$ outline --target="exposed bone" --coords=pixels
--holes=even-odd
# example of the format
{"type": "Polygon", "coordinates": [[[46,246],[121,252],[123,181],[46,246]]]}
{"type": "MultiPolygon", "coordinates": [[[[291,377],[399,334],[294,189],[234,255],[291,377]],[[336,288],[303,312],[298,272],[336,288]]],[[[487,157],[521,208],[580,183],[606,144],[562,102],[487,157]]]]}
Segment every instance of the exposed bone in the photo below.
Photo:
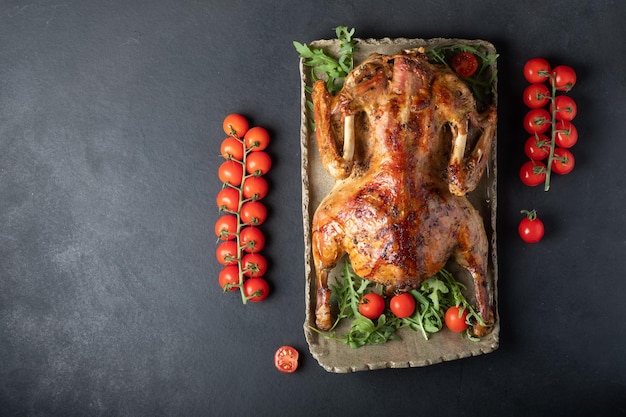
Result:
{"type": "Polygon", "coordinates": [[[348,161],[352,161],[354,154],[355,142],[354,119],[354,115],[346,115],[344,122],[344,137],[343,154],[343,158],[348,161]]]}
{"type": "Polygon", "coordinates": [[[453,142],[453,147],[451,159],[451,164],[462,163],[464,157],[467,138],[468,127],[467,126],[468,122],[465,120],[465,125],[460,127],[455,125],[453,129],[456,133],[453,142]]]}

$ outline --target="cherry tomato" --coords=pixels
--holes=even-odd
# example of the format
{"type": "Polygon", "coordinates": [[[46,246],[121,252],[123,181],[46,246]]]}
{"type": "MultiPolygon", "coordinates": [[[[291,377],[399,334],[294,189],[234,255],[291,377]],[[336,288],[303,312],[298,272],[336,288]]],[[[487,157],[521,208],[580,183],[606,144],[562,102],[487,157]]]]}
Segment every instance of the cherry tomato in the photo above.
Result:
{"type": "Polygon", "coordinates": [[[475,55],[469,52],[460,52],[453,56],[451,63],[452,67],[457,74],[462,77],[470,77],[477,71],[478,67],[478,63],[477,59],[475,55]]]}
{"type": "Polygon", "coordinates": [[[551,95],[550,91],[547,85],[542,83],[535,83],[526,87],[523,93],[523,100],[527,107],[532,108],[539,108],[543,107],[550,101],[551,95]]]}
{"type": "Polygon", "coordinates": [[[547,131],[551,126],[551,117],[547,110],[542,108],[538,108],[534,109],[531,109],[526,115],[524,119],[524,127],[528,133],[534,134],[535,133],[543,133],[547,131]]]}
{"type": "Polygon", "coordinates": [[[568,121],[562,120],[555,123],[555,142],[556,146],[563,148],[570,148],[575,145],[578,139],[578,133],[576,127],[568,121]]]}
{"type": "Polygon", "coordinates": [[[560,95],[555,97],[553,104],[551,103],[550,107],[550,111],[553,112],[553,105],[556,110],[555,117],[556,120],[561,120],[570,121],[574,119],[577,113],[577,106],[574,100],[570,97],[566,95],[560,95]]]}
{"type": "Polygon", "coordinates": [[[551,67],[548,61],[542,58],[534,58],[527,61],[524,66],[523,72],[524,76],[529,83],[540,83],[544,82],[549,79],[551,67]]]}
{"type": "Polygon", "coordinates": [[[265,245],[265,239],[263,234],[260,229],[252,226],[244,227],[240,232],[240,244],[243,250],[249,253],[253,253],[261,251],[265,245]]]}
{"type": "Polygon", "coordinates": [[[257,176],[266,174],[270,169],[272,164],[270,156],[266,152],[262,151],[256,151],[258,152],[253,152],[248,155],[246,161],[246,170],[249,174],[257,176]]]}
{"type": "Polygon", "coordinates": [[[531,160],[540,161],[546,158],[549,154],[551,141],[546,135],[542,134],[537,134],[528,138],[525,144],[524,149],[525,153],[531,160]]]}
{"type": "Polygon", "coordinates": [[[221,181],[237,187],[241,184],[243,177],[243,165],[239,162],[232,160],[227,160],[221,164],[218,170],[218,176],[221,181]]]}
{"type": "Polygon", "coordinates": [[[221,155],[226,159],[232,159],[240,161],[243,159],[244,153],[244,149],[243,144],[240,140],[233,137],[226,137],[222,142],[220,148],[221,155]]]}
{"type": "Polygon", "coordinates": [[[255,151],[260,151],[266,149],[269,144],[270,140],[270,136],[266,129],[262,127],[253,127],[246,133],[244,137],[244,141],[246,148],[255,151]]]}
{"type": "Polygon", "coordinates": [[[252,302],[259,302],[264,300],[268,297],[269,293],[269,285],[267,281],[263,278],[259,277],[254,277],[246,280],[243,285],[244,295],[252,302]]]}
{"type": "Polygon", "coordinates": [[[569,150],[561,148],[555,148],[553,156],[552,167],[552,171],[558,174],[564,175],[570,173],[574,169],[575,161],[573,154],[569,150]]]}
{"type": "Polygon", "coordinates": [[[264,256],[257,253],[249,253],[244,255],[242,259],[242,270],[244,275],[248,277],[260,277],[266,274],[267,268],[267,262],[264,256]]]}
{"type": "Polygon", "coordinates": [[[359,310],[360,314],[372,320],[376,319],[384,312],[385,306],[385,302],[383,297],[377,293],[370,292],[364,295],[361,299],[359,303],[359,310]]]}
{"type": "Polygon", "coordinates": [[[550,79],[551,83],[554,82],[554,85],[557,90],[566,92],[571,90],[576,83],[576,74],[572,67],[564,65],[559,65],[552,70],[553,75],[550,79]]]}
{"type": "Polygon", "coordinates": [[[242,223],[256,226],[260,225],[264,223],[267,217],[267,210],[265,206],[261,203],[257,201],[246,201],[241,207],[240,216],[242,223]]]}
{"type": "Polygon", "coordinates": [[[227,186],[218,192],[216,199],[217,206],[221,210],[232,212],[237,212],[239,205],[239,197],[240,199],[239,191],[235,188],[227,186]]]}
{"type": "Polygon", "coordinates": [[[267,195],[268,191],[268,184],[264,178],[259,176],[252,176],[245,179],[242,190],[243,198],[248,199],[261,200],[267,195]]]}
{"type": "Polygon", "coordinates": [[[538,218],[535,210],[530,211],[523,210],[522,213],[527,215],[519,222],[518,228],[518,232],[521,238],[524,242],[531,243],[537,243],[543,238],[544,234],[544,225],[542,221],[538,218]]]}
{"type": "Polygon", "coordinates": [[[453,332],[457,332],[457,333],[465,331],[469,327],[466,321],[468,313],[469,312],[467,308],[463,308],[456,306],[452,306],[445,311],[444,319],[446,326],[453,332]]]}
{"type": "Polygon", "coordinates": [[[237,265],[230,265],[223,268],[219,275],[219,284],[224,291],[235,291],[238,289],[239,281],[239,269],[237,265]]]}
{"type": "Polygon", "coordinates": [[[225,266],[237,264],[237,242],[234,240],[229,240],[223,242],[219,244],[216,250],[216,257],[219,263],[225,266]]]}
{"type": "Polygon", "coordinates": [[[414,297],[409,293],[406,292],[393,296],[390,301],[390,308],[393,314],[394,314],[399,318],[405,318],[409,317],[413,314],[415,310],[416,304],[414,297]]]}
{"type": "Polygon", "coordinates": [[[287,373],[293,373],[298,367],[299,352],[295,348],[286,345],[281,347],[275,352],[274,359],[274,364],[277,369],[282,372],[287,373]]]}
{"type": "Polygon", "coordinates": [[[232,240],[236,239],[236,236],[238,224],[238,220],[236,216],[232,214],[228,214],[220,216],[216,222],[215,227],[215,232],[218,238],[222,240],[232,240]]]}
{"type": "Polygon", "coordinates": [[[245,134],[248,130],[249,125],[247,119],[243,116],[239,114],[230,114],[223,120],[223,128],[225,133],[230,136],[235,136],[239,138],[243,138],[245,134]]]}
{"type": "Polygon", "coordinates": [[[543,162],[537,161],[527,161],[521,167],[519,175],[521,180],[525,185],[532,186],[536,186],[545,182],[546,176],[546,166],[543,162]]]}

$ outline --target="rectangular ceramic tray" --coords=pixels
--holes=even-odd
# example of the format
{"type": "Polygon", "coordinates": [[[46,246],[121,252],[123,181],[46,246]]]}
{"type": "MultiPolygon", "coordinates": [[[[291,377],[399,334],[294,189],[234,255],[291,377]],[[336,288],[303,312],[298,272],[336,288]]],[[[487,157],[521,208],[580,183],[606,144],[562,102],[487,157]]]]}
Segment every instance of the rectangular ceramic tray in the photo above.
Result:
{"type": "MultiPolygon", "coordinates": [[[[496,140],[494,139],[487,168],[479,185],[468,197],[483,217],[487,234],[490,241],[489,282],[496,321],[492,333],[478,341],[472,341],[444,329],[425,340],[421,333],[407,329],[400,329],[399,334],[401,341],[390,341],[382,345],[365,346],[356,349],[337,341],[324,338],[311,329],[315,326],[315,306],[316,282],[311,249],[311,223],[313,215],[320,202],[333,186],[334,180],[322,167],[314,133],[311,128],[306,102],[309,98],[304,88],[311,85],[310,67],[305,67],[301,59],[300,65],[301,79],[301,140],[302,160],[303,216],[305,247],[305,279],[306,314],[304,330],[311,354],[326,371],[341,373],[388,368],[419,367],[489,353],[497,349],[499,341],[499,323],[497,305],[496,203],[496,140]]],[[[478,47],[489,53],[496,54],[495,48],[490,43],[480,40],[446,39],[368,39],[358,39],[354,58],[356,66],[372,53],[394,54],[404,49],[430,45],[470,44],[478,47]]],[[[460,281],[465,283],[468,289],[466,296],[473,303],[473,284],[468,274],[451,260],[446,267],[460,281]]],[[[338,40],[319,40],[308,44],[313,48],[321,48],[331,55],[338,54],[339,44],[338,40]]],[[[342,261],[328,278],[332,281],[340,272],[342,261]]],[[[345,334],[346,322],[343,327],[339,326],[336,334],[345,334]]]]}

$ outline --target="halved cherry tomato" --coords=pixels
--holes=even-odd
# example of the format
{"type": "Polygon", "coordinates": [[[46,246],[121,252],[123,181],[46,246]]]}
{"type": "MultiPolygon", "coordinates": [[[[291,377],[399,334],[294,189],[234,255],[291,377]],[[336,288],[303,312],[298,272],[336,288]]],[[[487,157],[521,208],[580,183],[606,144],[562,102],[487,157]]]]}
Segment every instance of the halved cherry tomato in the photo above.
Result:
{"type": "Polygon", "coordinates": [[[520,222],[518,226],[518,232],[522,240],[528,243],[537,243],[543,238],[544,234],[544,225],[542,221],[538,218],[535,210],[530,211],[524,210],[521,212],[526,215],[520,222]]]}
{"type": "Polygon", "coordinates": [[[257,253],[249,253],[244,255],[242,259],[242,266],[241,266],[243,274],[248,277],[260,277],[266,274],[267,268],[267,262],[264,256],[257,253]]]}
{"type": "Polygon", "coordinates": [[[390,308],[393,314],[400,318],[405,318],[409,317],[415,312],[416,303],[414,297],[410,293],[406,292],[393,296],[390,301],[390,308]]]}
{"type": "Polygon", "coordinates": [[[252,151],[260,151],[266,149],[269,144],[270,140],[270,136],[266,129],[262,127],[253,127],[246,133],[244,137],[244,141],[246,148],[252,151]]]}
{"type": "Polygon", "coordinates": [[[265,245],[265,239],[263,234],[260,229],[252,226],[244,227],[240,232],[240,244],[242,248],[245,252],[251,253],[260,252],[265,245]]]}
{"type": "Polygon", "coordinates": [[[570,121],[560,120],[555,125],[555,142],[556,146],[563,148],[570,148],[576,144],[578,139],[578,133],[576,128],[570,121]]]}
{"type": "Polygon", "coordinates": [[[230,136],[235,136],[239,138],[243,138],[245,134],[248,130],[249,125],[247,119],[243,116],[239,114],[230,114],[223,120],[223,129],[226,134],[230,136]]]}
{"type": "Polygon", "coordinates": [[[542,108],[536,108],[529,111],[524,118],[524,127],[527,132],[532,134],[537,133],[543,133],[547,131],[551,126],[551,117],[547,110],[542,108]]]}
{"type": "Polygon", "coordinates": [[[532,108],[540,108],[546,105],[550,101],[551,95],[550,91],[547,85],[542,83],[534,83],[527,86],[523,93],[523,100],[527,107],[532,108]]]}
{"type": "Polygon", "coordinates": [[[524,150],[527,156],[531,159],[536,161],[540,161],[545,159],[549,154],[551,141],[546,135],[542,134],[535,134],[537,135],[530,136],[525,143],[524,150]]]}
{"type": "Polygon", "coordinates": [[[249,225],[253,225],[257,226],[263,224],[267,217],[267,210],[265,206],[261,203],[257,201],[247,201],[241,206],[240,215],[241,220],[243,224],[249,225]]]}
{"type": "Polygon", "coordinates": [[[533,83],[540,83],[544,82],[549,78],[550,74],[551,67],[548,61],[543,58],[532,58],[525,63],[523,71],[524,76],[528,82],[533,83]]]}
{"type": "Polygon", "coordinates": [[[570,91],[576,83],[576,73],[572,67],[564,65],[560,65],[552,69],[552,77],[550,78],[550,82],[553,82],[556,89],[560,91],[570,91]]]}
{"type": "Polygon", "coordinates": [[[377,293],[371,292],[364,295],[361,299],[359,303],[359,313],[364,316],[372,320],[378,319],[384,311],[385,307],[385,302],[383,297],[377,293]]]}
{"type": "Polygon", "coordinates": [[[577,113],[577,106],[574,100],[570,97],[566,95],[560,95],[555,97],[554,102],[550,106],[550,111],[553,112],[553,108],[557,109],[555,115],[556,120],[563,120],[570,121],[574,119],[577,113]]]}
{"type": "Polygon", "coordinates": [[[569,150],[561,148],[555,148],[553,157],[552,166],[552,171],[558,174],[564,175],[570,173],[574,168],[575,164],[575,160],[573,154],[569,150]]]}
{"type": "Polygon", "coordinates": [[[269,285],[267,281],[263,278],[259,277],[254,277],[246,280],[243,285],[244,295],[247,297],[248,301],[255,302],[259,302],[264,300],[268,297],[269,293],[269,285]]]}
{"type": "Polygon", "coordinates": [[[536,186],[545,182],[546,176],[546,166],[543,162],[537,161],[527,161],[521,167],[519,175],[521,180],[525,185],[532,186],[536,186]]]}
{"type": "Polygon", "coordinates": [[[216,257],[219,263],[225,266],[237,264],[237,242],[234,240],[229,240],[223,242],[219,244],[216,250],[216,257]]]}
{"type": "Polygon", "coordinates": [[[468,313],[468,309],[456,306],[452,306],[445,311],[444,319],[446,326],[453,332],[463,332],[469,327],[466,321],[468,313]]]}
{"type": "Polygon", "coordinates": [[[258,151],[256,152],[252,152],[247,156],[246,161],[246,170],[249,174],[257,176],[263,175],[267,173],[270,169],[272,164],[270,156],[266,152],[262,151],[258,151]]]}
{"type": "Polygon", "coordinates": [[[226,159],[234,159],[240,161],[243,159],[244,154],[244,150],[243,143],[239,139],[232,137],[226,137],[222,142],[220,148],[221,155],[226,159]]]}
{"type": "Polygon", "coordinates": [[[281,347],[275,352],[274,359],[274,364],[277,369],[282,372],[287,373],[291,373],[295,372],[298,367],[299,352],[295,348],[291,346],[286,345],[281,347]]]}
{"type": "Polygon", "coordinates": [[[227,186],[220,190],[216,198],[216,202],[219,209],[223,211],[237,212],[239,205],[239,197],[240,199],[239,191],[235,188],[227,186]]]}
{"type": "Polygon", "coordinates": [[[238,186],[241,184],[243,177],[243,166],[240,162],[232,160],[228,160],[223,162],[218,169],[218,177],[223,183],[227,183],[234,186],[238,186]]]}
{"type": "Polygon", "coordinates": [[[224,240],[232,240],[236,239],[236,236],[238,224],[238,220],[236,216],[232,214],[228,214],[220,216],[216,222],[215,227],[215,233],[219,239],[224,240]]]}
{"type": "Polygon", "coordinates": [[[248,199],[261,200],[267,195],[268,191],[268,184],[266,180],[262,177],[258,176],[252,176],[245,179],[242,189],[243,198],[248,199]]]}
{"type": "Polygon", "coordinates": [[[453,56],[451,63],[452,67],[457,74],[462,77],[470,77],[477,71],[478,67],[478,61],[475,55],[469,52],[460,52],[453,56]]]}
{"type": "Polygon", "coordinates": [[[221,288],[225,291],[233,291],[237,290],[239,283],[239,269],[237,265],[230,265],[223,268],[219,275],[219,284],[221,288]]]}

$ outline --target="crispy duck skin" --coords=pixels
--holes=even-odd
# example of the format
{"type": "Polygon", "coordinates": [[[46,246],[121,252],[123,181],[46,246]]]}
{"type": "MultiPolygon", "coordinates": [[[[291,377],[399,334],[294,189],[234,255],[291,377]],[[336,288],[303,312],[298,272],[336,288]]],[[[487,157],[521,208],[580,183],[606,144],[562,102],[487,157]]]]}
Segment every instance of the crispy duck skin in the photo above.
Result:
{"type": "MultiPolygon", "coordinates": [[[[337,180],[334,187],[319,205],[313,217],[312,246],[317,286],[316,327],[327,331],[333,323],[329,301],[328,274],[344,254],[348,255],[355,272],[362,278],[382,284],[390,291],[413,288],[440,270],[451,256],[473,277],[478,312],[487,323],[494,322],[487,275],[488,242],[481,216],[464,195],[476,188],[487,163],[496,125],[495,106],[479,114],[471,91],[448,68],[429,63],[423,51],[415,49],[389,56],[373,54],[349,74],[341,91],[334,97],[329,94],[323,81],[314,83],[313,96],[317,141],[324,168],[337,180]],[[479,130],[480,135],[472,149],[468,149],[470,126],[479,130]]],[[[474,332],[478,337],[487,333],[488,327],[475,326],[474,332]]]]}

